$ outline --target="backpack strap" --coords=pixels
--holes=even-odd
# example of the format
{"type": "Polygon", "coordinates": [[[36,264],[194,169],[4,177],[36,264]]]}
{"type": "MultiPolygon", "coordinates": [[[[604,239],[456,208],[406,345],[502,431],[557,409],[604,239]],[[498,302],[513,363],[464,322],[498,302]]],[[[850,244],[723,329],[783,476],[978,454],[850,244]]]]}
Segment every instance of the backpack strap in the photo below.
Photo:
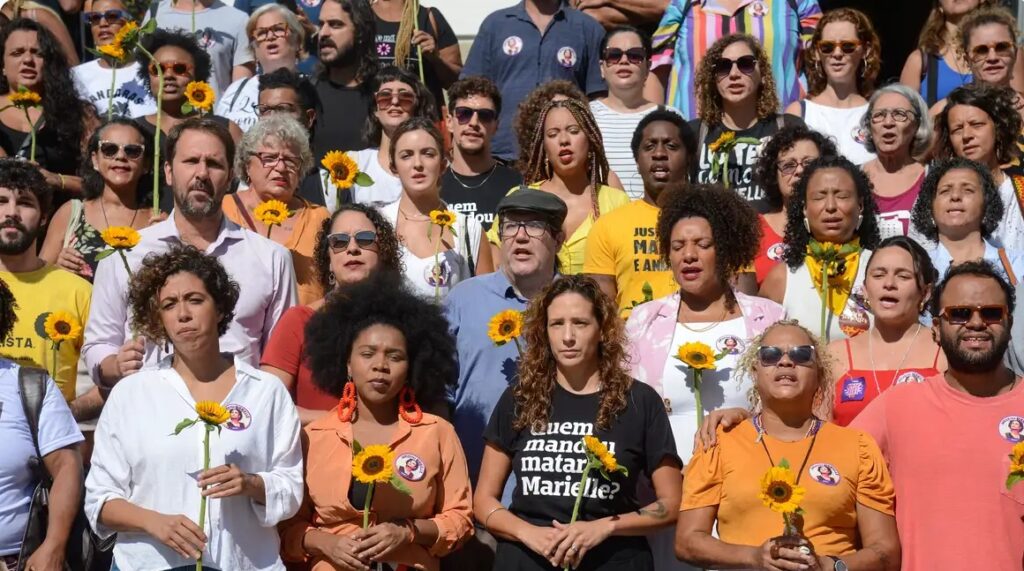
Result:
{"type": "Polygon", "coordinates": [[[1016,287],[1018,282],[1015,274],[1009,261],[1008,257],[1004,248],[1000,247],[998,250],[998,254],[1003,268],[1007,275],[1011,286],[1016,287]]]}
{"type": "Polygon", "coordinates": [[[801,99],[799,100],[800,110],[800,114],[801,118],[806,118],[806,110],[807,108],[805,99],[801,99]]]}
{"type": "Polygon", "coordinates": [[[39,445],[38,433],[41,415],[46,392],[46,382],[48,373],[42,369],[20,366],[18,373],[19,391],[24,412],[31,434],[36,456],[30,463],[30,468],[42,480],[48,483],[50,478],[43,461],[39,445]]]}
{"type": "Polygon", "coordinates": [[[236,103],[243,91],[248,82],[256,76],[250,76],[245,78],[244,78],[242,83],[239,88],[235,93],[230,103],[229,108],[230,111],[233,111],[236,103]]]}
{"type": "Polygon", "coordinates": [[[474,257],[469,235],[469,218],[472,214],[464,214],[463,220],[462,231],[464,244],[466,251],[466,257],[471,278],[476,276],[474,257]]]}
{"type": "Polygon", "coordinates": [[[698,149],[705,146],[705,141],[708,134],[709,128],[706,122],[700,119],[698,134],[698,149]]]}

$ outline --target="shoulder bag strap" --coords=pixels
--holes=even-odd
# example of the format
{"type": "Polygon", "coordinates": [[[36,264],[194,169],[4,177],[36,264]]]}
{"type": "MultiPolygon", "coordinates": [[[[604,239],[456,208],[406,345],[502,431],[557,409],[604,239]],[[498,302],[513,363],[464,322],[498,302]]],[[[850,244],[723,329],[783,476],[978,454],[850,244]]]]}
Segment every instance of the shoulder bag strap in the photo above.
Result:
{"type": "Polygon", "coordinates": [[[84,202],[79,199],[71,199],[70,203],[71,209],[68,222],[65,231],[63,242],[63,247],[67,248],[70,244],[74,236],[74,231],[79,221],[79,217],[84,216],[84,202]]]}
{"type": "Polygon", "coordinates": [[[466,257],[471,278],[476,276],[475,267],[475,260],[474,260],[472,247],[469,235],[469,216],[473,215],[466,213],[463,218],[464,221],[462,229],[464,245],[466,249],[466,257]]]}
{"type": "MultiPolygon", "coordinates": [[[[701,119],[699,124],[698,141],[698,150],[705,146],[705,141],[708,134],[709,128],[706,122],[701,119]]],[[[698,158],[700,154],[698,151],[698,158]]]]}
{"type": "Polygon", "coordinates": [[[255,222],[248,212],[246,207],[240,198],[236,191],[236,193],[230,194],[241,216],[251,231],[256,232],[255,222]]]}
{"type": "Polygon", "coordinates": [[[49,475],[43,462],[38,439],[39,424],[46,392],[46,383],[47,373],[41,369],[30,367],[19,367],[18,377],[20,396],[25,416],[29,426],[36,455],[34,470],[38,470],[39,477],[49,484],[49,475]]]}
{"type": "Polygon", "coordinates": [[[238,99],[242,93],[244,89],[247,84],[254,76],[250,76],[245,78],[239,88],[235,93],[231,101],[229,106],[229,110],[232,111],[235,109],[235,105],[238,99]]]}
{"type": "Polygon", "coordinates": [[[1004,248],[1000,247],[998,250],[998,254],[1003,268],[1007,275],[1011,286],[1016,287],[1018,282],[1015,274],[1009,261],[1008,257],[1004,248]]]}
{"type": "Polygon", "coordinates": [[[927,103],[929,107],[935,104],[939,99],[937,94],[938,86],[938,69],[940,56],[933,54],[927,54],[927,86],[928,90],[927,99],[927,103]]]}

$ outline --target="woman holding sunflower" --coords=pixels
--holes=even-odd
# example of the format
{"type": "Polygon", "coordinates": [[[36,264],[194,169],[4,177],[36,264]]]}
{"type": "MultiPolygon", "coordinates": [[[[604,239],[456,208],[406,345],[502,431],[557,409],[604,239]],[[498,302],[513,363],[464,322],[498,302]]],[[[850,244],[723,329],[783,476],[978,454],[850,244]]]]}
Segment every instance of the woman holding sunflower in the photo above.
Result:
{"type": "Polygon", "coordinates": [[[753,416],[729,431],[718,430],[716,445],[698,448],[684,472],[683,501],[676,533],[676,553],[681,559],[704,568],[725,569],[805,569],[814,571],[855,570],[887,571],[899,569],[900,549],[894,513],[894,490],[883,456],[873,439],[862,431],[841,427],[817,418],[814,411],[832,398],[829,364],[819,340],[795,321],[780,320],[752,342],[740,361],[739,368],[754,379],[750,397],[753,416]],[[783,536],[785,520],[811,549],[805,553],[790,547],[799,538],[783,536]],[[717,536],[711,534],[717,523],[717,536]]]}
{"type": "Polygon", "coordinates": [[[306,352],[316,385],[341,401],[331,412],[305,427],[307,463],[306,477],[307,495],[298,514],[280,527],[286,561],[310,564],[312,571],[365,570],[380,562],[388,569],[440,570],[440,558],[454,550],[472,534],[470,486],[465,458],[453,426],[428,411],[446,409],[445,393],[456,383],[455,345],[439,308],[418,298],[392,278],[381,276],[354,286],[332,300],[309,321],[306,352]]]}
{"type": "Polygon", "coordinates": [[[680,462],[661,398],[647,385],[632,380],[626,368],[625,339],[617,308],[590,277],[567,276],[555,281],[534,298],[527,312],[523,334],[526,344],[518,382],[507,389],[495,407],[484,435],[486,444],[474,499],[474,514],[499,541],[494,570],[541,570],[568,566],[581,570],[654,570],[654,563],[645,534],[673,525],[680,498],[680,462]],[[637,492],[642,472],[652,483],[656,500],[645,505],[637,492]],[[514,469],[517,483],[508,509],[501,503],[503,488],[514,469]],[[580,478],[588,470],[590,478],[580,478]]]}
{"type": "Polygon", "coordinates": [[[103,537],[119,534],[114,550],[115,569],[194,569],[198,556],[211,569],[283,570],[275,525],[297,512],[303,493],[299,420],[286,390],[275,378],[221,352],[219,340],[233,317],[240,290],[217,260],[190,246],[174,246],[167,253],[148,256],[132,278],[129,300],[133,328],[152,342],[170,344],[174,351],[156,367],[126,377],[110,395],[96,431],[96,443],[86,487],[85,509],[94,530],[103,537]],[[226,424],[235,411],[239,416],[238,429],[226,424]]]}
{"type": "Polygon", "coordinates": [[[306,130],[292,117],[282,114],[273,114],[257,122],[244,136],[235,154],[234,172],[249,189],[223,196],[222,206],[225,216],[239,225],[269,238],[287,248],[292,255],[300,304],[310,304],[323,297],[324,292],[316,275],[313,257],[317,233],[329,215],[326,208],[312,204],[296,194],[303,175],[314,166],[306,130]]]}

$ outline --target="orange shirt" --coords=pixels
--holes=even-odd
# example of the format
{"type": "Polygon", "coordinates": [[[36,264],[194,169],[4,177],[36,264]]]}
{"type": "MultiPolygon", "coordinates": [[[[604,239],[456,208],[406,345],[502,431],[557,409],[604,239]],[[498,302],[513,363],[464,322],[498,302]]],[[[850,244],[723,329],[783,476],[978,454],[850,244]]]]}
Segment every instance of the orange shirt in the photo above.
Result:
{"type": "MultiPolygon", "coordinates": [[[[440,417],[425,413],[420,423],[411,425],[400,419],[390,444],[395,456],[394,470],[412,493],[408,496],[387,485],[378,485],[374,491],[370,517],[373,522],[396,521],[408,519],[430,519],[438,526],[438,541],[430,547],[414,544],[405,545],[388,556],[388,562],[430,571],[437,571],[440,566],[439,558],[451,552],[473,533],[471,492],[466,462],[460,443],[452,426],[440,417]]],[[[338,419],[336,409],[305,427],[306,497],[297,515],[279,526],[282,537],[282,556],[285,561],[299,562],[311,559],[302,547],[305,532],[315,529],[337,535],[347,535],[358,531],[362,524],[362,510],[349,502],[349,491],[352,481],[352,424],[338,419]]],[[[329,561],[313,558],[311,571],[330,571],[335,569],[329,561]]]]}
{"type": "MultiPolygon", "coordinates": [[[[804,511],[804,533],[819,554],[840,556],[855,552],[859,545],[855,505],[860,504],[889,515],[894,515],[894,490],[886,465],[874,440],[864,432],[824,422],[820,430],[798,483],[807,491],[800,506],[804,511]]],[[[771,465],[752,422],[747,420],[729,432],[718,430],[718,444],[709,450],[699,449],[685,468],[682,510],[716,506],[719,537],[727,543],[758,546],[783,532],[783,516],[765,506],[759,497],[761,479],[771,465]]],[[[794,442],[784,442],[765,434],[764,441],[776,465],[785,457],[794,471],[800,469],[811,442],[810,437],[794,442]]]]}

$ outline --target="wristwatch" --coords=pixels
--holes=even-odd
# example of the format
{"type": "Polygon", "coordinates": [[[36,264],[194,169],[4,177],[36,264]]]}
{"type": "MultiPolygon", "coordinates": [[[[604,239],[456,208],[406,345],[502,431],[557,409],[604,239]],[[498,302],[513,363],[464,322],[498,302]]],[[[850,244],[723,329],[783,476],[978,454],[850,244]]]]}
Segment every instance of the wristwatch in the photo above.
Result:
{"type": "Polygon", "coordinates": [[[848,567],[845,562],[838,558],[834,556],[828,555],[828,557],[833,560],[833,571],[849,571],[848,567]]]}

